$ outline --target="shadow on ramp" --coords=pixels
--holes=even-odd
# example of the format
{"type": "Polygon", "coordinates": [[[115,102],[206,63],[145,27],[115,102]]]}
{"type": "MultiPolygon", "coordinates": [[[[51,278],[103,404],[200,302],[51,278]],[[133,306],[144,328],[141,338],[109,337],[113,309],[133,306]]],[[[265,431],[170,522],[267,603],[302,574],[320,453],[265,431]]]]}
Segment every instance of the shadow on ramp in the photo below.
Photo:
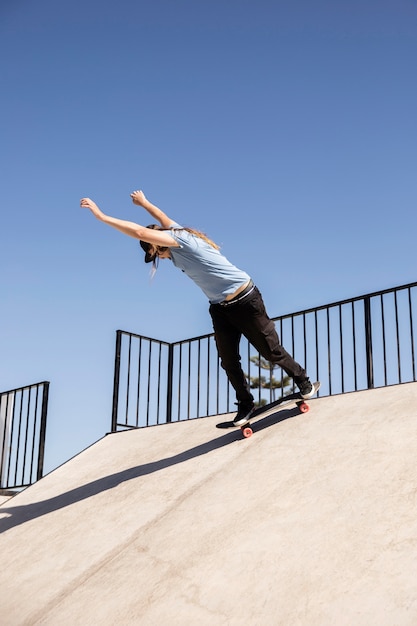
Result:
{"type": "MultiPolygon", "coordinates": [[[[133,467],[98,479],[49,499],[22,506],[0,506],[0,512],[10,515],[0,520],[0,534],[16,526],[66,507],[116,487],[124,482],[154,473],[209,453],[243,438],[239,429],[236,430],[184,451],[171,457],[133,467]]],[[[290,418],[300,414],[297,408],[285,411],[281,410],[254,423],[253,427],[254,433],[290,418]]]]}
{"type": "Polygon", "coordinates": [[[293,407],[295,408],[284,410],[286,409],[280,409],[273,413],[261,419],[254,421],[250,424],[254,434],[272,426],[286,420],[297,416],[304,415],[297,407],[293,407]]]}

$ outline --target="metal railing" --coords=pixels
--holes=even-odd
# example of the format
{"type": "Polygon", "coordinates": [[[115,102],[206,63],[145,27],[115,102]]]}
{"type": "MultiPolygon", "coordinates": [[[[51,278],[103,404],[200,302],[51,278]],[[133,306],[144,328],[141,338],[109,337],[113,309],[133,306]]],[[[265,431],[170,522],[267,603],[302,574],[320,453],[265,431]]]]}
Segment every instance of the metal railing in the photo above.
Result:
{"type": "MultiPolygon", "coordinates": [[[[274,319],[282,344],[306,369],[310,379],[321,381],[320,396],[330,395],[416,381],[416,368],[417,282],[279,317],[274,319]]],[[[232,412],[234,408],[235,396],[218,359],[213,333],[174,343],[170,343],[119,330],[116,334],[116,342],[113,399],[112,430],[141,427],[199,417],[232,412]]],[[[243,337],[241,343],[242,366],[251,381],[260,380],[264,373],[258,354],[243,337]]],[[[278,369],[278,381],[273,378],[273,371],[268,372],[266,384],[253,391],[258,402],[274,400],[278,390],[280,395],[286,393],[284,373],[278,369]],[[281,382],[282,388],[276,389],[281,382]]]]}
{"type": "Polygon", "coordinates": [[[0,393],[0,491],[17,489],[29,486],[41,478],[43,473],[46,426],[49,387],[49,382],[42,382],[0,393]]]}

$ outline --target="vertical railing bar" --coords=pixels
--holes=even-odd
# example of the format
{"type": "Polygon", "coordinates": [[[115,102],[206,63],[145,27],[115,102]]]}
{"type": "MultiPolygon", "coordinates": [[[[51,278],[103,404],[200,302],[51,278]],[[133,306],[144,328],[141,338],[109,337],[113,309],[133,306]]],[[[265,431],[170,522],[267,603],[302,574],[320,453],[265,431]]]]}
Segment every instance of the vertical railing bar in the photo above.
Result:
{"type": "Polygon", "coordinates": [[[269,386],[268,384],[269,390],[268,388],[269,394],[269,402],[272,402],[274,398],[273,397],[273,378],[274,365],[271,363],[269,363],[269,386]]]}
{"type": "MultiPolygon", "coordinates": [[[[211,348],[210,346],[211,342],[210,341],[210,337],[207,337],[207,378],[206,401],[206,415],[210,415],[210,409],[209,402],[210,396],[209,392],[210,388],[210,381],[211,377],[210,366],[211,366],[210,355],[211,348]]],[[[216,390],[217,404],[218,402],[218,387],[216,390]]]]}
{"type": "MultiPolygon", "coordinates": [[[[246,352],[247,370],[247,374],[248,384],[251,385],[252,369],[252,365],[250,351],[250,346],[249,341],[246,340],[246,347],[245,354],[246,352]]],[[[258,397],[259,395],[259,389],[258,391],[258,397]]],[[[256,397],[255,400],[256,402],[256,397]]]]}
{"type": "Polygon", "coordinates": [[[372,328],[371,315],[370,296],[364,298],[364,320],[365,326],[366,348],[367,372],[367,381],[368,389],[373,389],[374,387],[373,355],[372,344],[372,328]]]}
{"type": "MultiPolygon", "coordinates": [[[[231,397],[231,393],[235,394],[234,390],[231,385],[226,375],[224,374],[226,381],[226,391],[227,403],[228,411],[230,411],[232,401],[230,395],[231,397]]],[[[233,401],[235,400],[235,396],[234,394],[233,401]]],[[[233,411],[233,406],[232,409],[233,411]]]]}
{"type": "Polygon", "coordinates": [[[22,464],[21,473],[21,479],[20,483],[23,484],[25,483],[26,466],[27,451],[29,432],[29,427],[30,411],[31,403],[32,389],[30,386],[27,391],[27,401],[25,402],[25,406],[26,410],[25,415],[22,416],[25,422],[24,429],[24,440],[22,464]]]}
{"type": "Polygon", "coordinates": [[[303,325],[304,345],[304,363],[306,368],[307,366],[308,355],[307,344],[307,339],[306,320],[306,315],[307,314],[303,313],[303,325]]]}
{"type": "Polygon", "coordinates": [[[111,432],[116,432],[117,430],[118,412],[119,396],[121,357],[121,341],[122,331],[118,330],[116,332],[115,359],[114,362],[113,396],[112,403],[111,432]]]}
{"type": "Polygon", "coordinates": [[[32,437],[31,448],[29,476],[30,476],[30,483],[32,483],[33,471],[34,465],[35,445],[37,430],[38,403],[39,389],[39,385],[34,385],[35,393],[35,404],[32,423],[33,423],[32,437]]]}
{"type": "MultiPolygon", "coordinates": [[[[291,315],[290,320],[291,318],[291,341],[292,351],[291,353],[295,359],[295,340],[294,321],[294,315],[291,315]]],[[[295,385],[293,381],[292,386],[292,390],[294,391],[295,389],[295,385]]]]}
{"type": "Polygon", "coordinates": [[[157,391],[156,414],[156,421],[158,424],[160,410],[160,406],[161,384],[161,372],[162,350],[162,345],[159,341],[158,348],[158,359],[157,382],[157,391]]]}
{"type": "Polygon", "coordinates": [[[11,472],[13,443],[15,426],[16,406],[16,397],[20,390],[17,388],[13,394],[12,410],[10,412],[7,407],[7,414],[9,417],[9,437],[7,443],[8,444],[7,451],[7,470],[5,467],[6,473],[6,485],[12,484],[10,482],[11,472]]]}
{"type": "Polygon", "coordinates": [[[133,335],[129,334],[128,351],[128,358],[127,373],[126,394],[125,417],[125,424],[128,425],[129,423],[129,416],[128,418],[129,410],[129,403],[130,385],[130,381],[131,359],[131,352],[132,336],[133,335]]]}
{"type": "Polygon", "coordinates": [[[272,402],[273,400],[273,373],[274,367],[272,363],[269,363],[269,402],[272,402]]]}
{"type": "Polygon", "coordinates": [[[383,355],[384,377],[384,384],[386,387],[388,378],[387,365],[386,341],[385,322],[385,314],[384,299],[383,294],[380,295],[381,311],[381,325],[382,339],[383,355]]]}
{"type": "MultiPolygon", "coordinates": [[[[248,340],[245,340],[245,355],[247,366],[247,380],[250,387],[251,387],[251,382],[253,369],[257,367],[259,370],[259,364],[258,362],[258,366],[255,366],[251,360],[251,348],[250,344],[248,340]]],[[[254,402],[259,401],[260,391],[258,387],[258,401],[255,396],[254,398],[254,402]]],[[[228,409],[230,409],[229,404],[228,402],[228,409]]]]}
{"type": "MultiPolygon", "coordinates": [[[[262,398],[262,394],[261,373],[261,355],[258,351],[257,354],[257,360],[258,358],[257,371],[258,379],[259,383],[258,388],[258,403],[260,403],[262,398]]],[[[250,344],[248,340],[247,345],[248,362],[250,362],[250,344]]]]}
{"type": "Polygon", "coordinates": [[[146,414],[146,425],[149,426],[150,409],[151,387],[151,378],[152,356],[153,340],[149,341],[148,365],[148,378],[147,391],[146,414]]]}
{"type": "Polygon", "coordinates": [[[181,420],[180,419],[181,411],[181,396],[182,374],[182,352],[183,344],[182,341],[179,345],[179,368],[178,389],[178,404],[177,421],[181,420]]]}
{"type": "Polygon", "coordinates": [[[216,363],[216,414],[220,413],[219,412],[220,400],[220,383],[221,363],[220,358],[221,357],[217,356],[216,363]]]}
{"type": "Polygon", "coordinates": [[[136,415],[135,419],[136,427],[138,427],[140,422],[140,400],[141,396],[140,383],[141,378],[142,356],[142,337],[139,338],[138,353],[137,359],[138,369],[138,377],[136,389],[136,415]]]}
{"type": "Polygon", "coordinates": [[[343,346],[343,335],[342,312],[342,305],[340,304],[338,308],[339,314],[339,323],[340,343],[340,347],[341,369],[341,385],[342,393],[344,393],[345,385],[344,387],[344,382],[345,378],[344,371],[343,346]]]}
{"type": "Polygon", "coordinates": [[[329,388],[329,392],[331,396],[332,394],[332,383],[331,362],[331,353],[330,332],[330,311],[328,307],[327,312],[327,339],[328,361],[328,372],[329,388]]]}
{"type": "Polygon", "coordinates": [[[358,389],[358,384],[357,361],[357,352],[356,345],[357,347],[356,334],[356,329],[355,308],[353,300],[351,303],[352,315],[352,327],[353,349],[353,356],[354,378],[354,390],[357,391],[358,389]]]}
{"type": "Polygon", "coordinates": [[[45,447],[46,429],[48,408],[49,392],[49,382],[45,382],[43,385],[43,389],[41,411],[41,420],[39,438],[39,447],[38,460],[37,479],[39,480],[43,475],[44,455],[45,451],[45,447]]]}
{"type": "Polygon", "coordinates": [[[187,419],[190,419],[190,415],[191,391],[191,357],[192,352],[191,348],[193,342],[189,341],[188,346],[188,369],[187,390],[187,419]]]}
{"type": "MultiPolygon", "coordinates": [[[[316,381],[320,381],[319,362],[319,357],[318,336],[318,318],[317,311],[318,310],[314,311],[315,333],[315,343],[316,365],[316,375],[315,377],[316,381]]],[[[318,396],[320,392],[319,390],[318,394],[318,396]]]]}
{"type": "Polygon", "coordinates": [[[201,380],[201,366],[202,368],[201,359],[201,340],[199,337],[198,341],[197,358],[198,365],[197,370],[197,380],[196,409],[196,417],[200,417],[200,395],[201,388],[200,390],[201,380]]]}
{"type": "Polygon", "coordinates": [[[400,384],[402,381],[401,358],[401,351],[399,331],[398,307],[397,291],[396,289],[394,292],[395,318],[396,324],[397,353],[398,365],[398,380],[400,384]]]}
{"type": "Polygon", "coordinates": [[[413,316],[412,303],[411,293],[411,289],[409,286],[408,291],[409,313],[410,328],[411,350],[412,369],[413,375],[413,381],[417,380],[416,379],[415,353],[414,344],[413,316]]]}
{"type": "MultiPolygon", "coordinates": [[[[24,459],[24,468],[22,478],[22,482],[25,482],[26,469],[26,460],[28,448],[30,433],[31,424],[36,418],[36,412],[33,416],[33,420],[31,420],[31,409],[33,402],[33,393],[37,394],[36,393],[36,386],[31,385],[29,389],[27,410],[26,411],[26,423],[25,446],[25,450],[23,455],[24,459]]],[[[32,435],[32,449],[33,451],[34,440],[32,435]]],[[[30,477],[31,475],[30,464],[29,466],[30,477]]],[[[29,485],[31,481],[29,478],[29,485]]],[[[36,409],[36,403],[35,406],[36,409]]]]}
{"type": "Polygon", "coordinates": [[[174,354],[174,347],[172,343],[168,345],[167,375],[167,387],[166,410],[166,422],[171,424],[172,420],[172,413],[173,391],[173,376],[174,354]]]}

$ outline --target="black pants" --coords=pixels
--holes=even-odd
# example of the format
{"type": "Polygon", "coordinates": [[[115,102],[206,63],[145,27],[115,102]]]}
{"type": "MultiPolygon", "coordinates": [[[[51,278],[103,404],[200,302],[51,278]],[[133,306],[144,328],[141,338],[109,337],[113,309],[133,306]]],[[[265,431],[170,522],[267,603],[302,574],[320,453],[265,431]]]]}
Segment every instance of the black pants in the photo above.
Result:
{"type": "Polygon", "coordinates": [[[245,402],[253,400],[249,385],[241,366],[239,347],[241,336],[245,336],[250,343],[260,354],[266,360],[281,367],[289,376],[297,380],[306,378],[306,372],[282,346],[273,321],[268,317],[260,291],[255,287],[252,292],[240,300],[226,306],[219,304],[211,304],[209,310],[213,323],[216,344],[222,367],[225,371],[231,384],[235,390],[237,400],[245,402]]]}

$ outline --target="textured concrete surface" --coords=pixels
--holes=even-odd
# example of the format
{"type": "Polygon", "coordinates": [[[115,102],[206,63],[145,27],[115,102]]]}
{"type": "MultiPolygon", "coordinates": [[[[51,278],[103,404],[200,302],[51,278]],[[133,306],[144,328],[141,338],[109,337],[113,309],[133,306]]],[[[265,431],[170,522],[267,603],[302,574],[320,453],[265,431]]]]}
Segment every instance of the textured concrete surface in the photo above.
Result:
{"type": "Polygon", "coordinates": [[[10,498],[20,492],[16,491],[7,490],[3,490],[1,491],[0,492],[0,505],[9,500],[10,498]]]}
{"type": "Polygon", "coordinates": [[[170,625],[343,626],[415,626],[417,622],[417,383],[309,401],[311,412],[300,415],[295,408],[285,409],[254,424],[255,434],[248,440],[242,439],[239,430],[221,431],[215,428],[217,417],[108,435],[32,487],[0,505],[0,546],[2,565],[0,576],[0,622],[2,626],[170,625]]]}

